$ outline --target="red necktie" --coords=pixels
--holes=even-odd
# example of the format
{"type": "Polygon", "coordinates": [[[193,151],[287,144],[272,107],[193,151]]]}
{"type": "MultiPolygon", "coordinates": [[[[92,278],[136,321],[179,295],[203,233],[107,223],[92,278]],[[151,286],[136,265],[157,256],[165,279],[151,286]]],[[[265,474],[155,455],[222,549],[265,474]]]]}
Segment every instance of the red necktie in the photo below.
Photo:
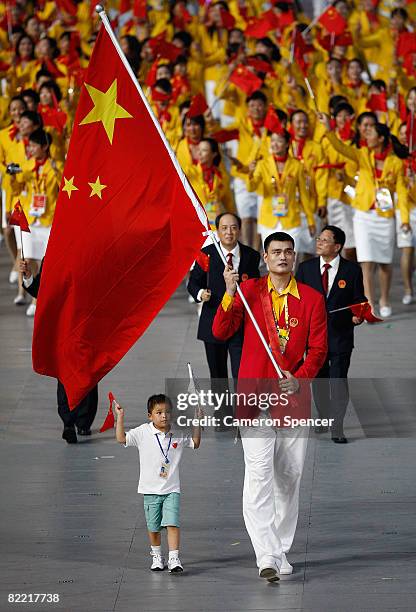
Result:
{"type": "Polygon", "coordinates": [[[227,265],[232,269],[233,269],[233,265],[232,258],[233,260],[233,255],[230,251],[227,255],[227,265]]]}
{"type": "Polygon", "coordinates": [[[328,292],[329,279],[329,275],[328,271],[331,266],[329,263],[325,263],[323,267],[324,267],[324,270],[322,274],[322,284],[325,296],[327,296],[328,292]]]}

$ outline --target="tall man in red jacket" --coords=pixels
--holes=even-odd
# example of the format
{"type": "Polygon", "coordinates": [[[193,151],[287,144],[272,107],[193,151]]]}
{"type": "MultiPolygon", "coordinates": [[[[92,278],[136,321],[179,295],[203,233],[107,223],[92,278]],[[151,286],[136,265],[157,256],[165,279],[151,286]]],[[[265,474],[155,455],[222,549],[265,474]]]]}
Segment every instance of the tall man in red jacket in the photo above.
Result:
{"type": "MultiPolygon", "coordinates": [[[[300,379],[313,379],[324,363],[327,351],[327,320],[324,297],[309,286],[296,282],[292,272],[295,260],[294,240],[285,232],[277,232],[265,238],[264,256],[269,272],[267,276],[242,282],[241,289],[285,377],[278,382],[281,393],[292,395],[300,403],[308,401],[307,410],[310,414],[310,394],[308,382],[300,379]]],[[[245,475],[243,495],[243,514],[247,530],[253,544],[260,576],[270,581],[279,580],[278,573],[291,574],[292,568],[286,558],[294,537],[298,515],[300,481],[307,447],[307,427],[285,428],[262,426],[240,427],[245,461],[245,475]]],[[[238,274],[227,267],[224,272],[226,292],[213,321],[213,335],[223,341],[234,334],[244,324],[244,339],[239,376],[239,391],[251,384],[242,379],[277,379],[277,374],[236,291],[238,274]]],[[[258,408],[237,407],[236,417],[255,418],[259,416],[275,418],[281,416],[281,407],[269,407],[268,413],[261,413],[258,408]]]]}

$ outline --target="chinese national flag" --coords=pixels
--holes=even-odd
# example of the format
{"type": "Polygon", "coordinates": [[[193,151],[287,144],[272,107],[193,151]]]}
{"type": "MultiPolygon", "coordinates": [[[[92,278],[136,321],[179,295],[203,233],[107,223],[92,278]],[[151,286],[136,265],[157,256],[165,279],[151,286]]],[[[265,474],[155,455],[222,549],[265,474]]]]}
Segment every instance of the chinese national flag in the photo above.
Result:
{"type": "Polygon", "coordinates": [[[261,88],[263,81],[253,72],[244,66],[239,64],[231,74],[228,80],[249,96],[255,91],[261,88]]]}
{"type": "Polygon", "coordinates": [[[273,107],[274,106],[270,106],[267,112],[264,123],[264,127],[268,130],[273,133],[279,134],[283,134],[285,130],[282,124],[273,107]]]}
{"type": "Polygon", "coordinates": [[[192,118],[204,114],[208,108],[206,100],[203,94],[199,93],[192,97],[190,108],[187,113],[187,118],[192,118]]]}
{"type": "Polygon", "coordinates": [[[368,100],[367,106],[370,110],[374,112],[378,111],[381,112],[388,112],[387,98],[386,94],[387,93],[383,92],[379,94],[371,94],[368,100]]]}
{"type": "Polygon", "coordinates": [[[27,219],[20,203],[20,201],[17,201],[11,214],[9,218],[9,225],[12,225],[20,227],[21,231],[30,232],[30,227],[29,227],[27,219]]]}
{"type": "Polygon", "coordinates": [[[33,337],[33,365],[36,372],[58,378],[65,387],[70,407],[74,408],[90,389],[110,371],[144,332],[185,276],[205,240],[206,216],[150,111],[105,29],[101,26],[89,65],[77,110],[54,220],[43,266],[33,337]]]}
{"type": "Polygon", "coordinates": [[[408,54],[416,52],[416,32],[411,32],[406,31],[399,33],[397,42],[396,51],[397,56],[403,58],[407,56],[408,54]]]}
{"type": "Polygon", "coordinates": [[[343,33],[347,26],[347,22],[339,12],[332,6],[331,6],[319,17],[318,21],[327,31],[336,35],[339,35],[343,33]]]}

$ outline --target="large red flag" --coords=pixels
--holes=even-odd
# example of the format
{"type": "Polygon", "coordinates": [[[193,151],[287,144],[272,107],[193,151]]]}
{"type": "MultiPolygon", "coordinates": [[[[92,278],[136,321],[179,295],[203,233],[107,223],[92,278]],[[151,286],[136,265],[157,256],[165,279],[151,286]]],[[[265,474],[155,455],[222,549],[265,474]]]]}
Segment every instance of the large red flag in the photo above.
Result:
{"type": "Polygon", "coordinates": [[[43,267],[33,337],[33,365],[36,372],[58,378],[64,385],[71,409],[77,405],[90,389],[113,368],[143,333],[185,276],[202,245],[206,216],[165,139],[141,91],[133,80],[133,74],[122,61],[107,31],[102,25],[94,48],[79,101],[54,220],[43,267]]]}

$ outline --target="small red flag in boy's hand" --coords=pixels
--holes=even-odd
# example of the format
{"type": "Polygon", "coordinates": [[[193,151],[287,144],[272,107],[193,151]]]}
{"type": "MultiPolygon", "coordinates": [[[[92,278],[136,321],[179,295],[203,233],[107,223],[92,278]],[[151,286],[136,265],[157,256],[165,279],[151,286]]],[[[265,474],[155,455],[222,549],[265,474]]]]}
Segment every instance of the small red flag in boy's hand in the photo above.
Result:
{"type": "Polygon", "coordinates": [[[106,430],[114,428],[115,421],[114,416],[112,409],[112,405],[113,401],[115,401],[114,395],[110,391],[109,394],[109,409],[104,422],[102,426],[99,431],[100,433],[106,431],[106,430]]]}
{"type": "Polygon", "coordinates": [[[383,322],[383,319],[379,318],[374,315],[372,311],[371,306],[368,302],[357,304],[349,306],[354,316],[359,317],[357,318],[363,319],[369,323],[383,322]]]}
{"type": "Polygon", "coordinates": [[[30,233],[30,230],[27,219],[20,203],[20,201],[17,201],[11,214],[9,220],[9,225],[19,226],[21,230],[30,233]]]}

